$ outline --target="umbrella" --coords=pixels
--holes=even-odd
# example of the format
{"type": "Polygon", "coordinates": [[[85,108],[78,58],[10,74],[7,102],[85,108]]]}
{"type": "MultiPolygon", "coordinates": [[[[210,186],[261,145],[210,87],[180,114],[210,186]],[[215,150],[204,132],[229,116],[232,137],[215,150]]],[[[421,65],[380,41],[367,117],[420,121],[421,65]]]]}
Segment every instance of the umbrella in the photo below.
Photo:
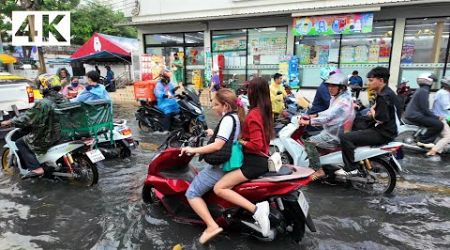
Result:
{"type": "Polygon", "coordinates": [[[18,60],[14,57],[7,54],[0,54],[0,62],[1,62],[5,64],[16,63],[17,61],[18,60]]]}

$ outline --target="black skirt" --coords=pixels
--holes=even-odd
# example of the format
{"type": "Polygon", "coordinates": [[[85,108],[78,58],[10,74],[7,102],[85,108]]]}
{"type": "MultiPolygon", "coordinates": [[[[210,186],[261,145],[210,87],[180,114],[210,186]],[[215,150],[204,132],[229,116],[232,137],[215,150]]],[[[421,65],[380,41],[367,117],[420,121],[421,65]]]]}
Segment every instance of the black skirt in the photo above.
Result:
{"type": "Polygon", "coordinates": [[[244,153],[244,160],[243,165],[241,168],[241,170],[244,176],[249,180],[258,178],[268,172],[268,158],[264,156],[254,154],[250,154],[246,153],[245,155],[244,153]]]}

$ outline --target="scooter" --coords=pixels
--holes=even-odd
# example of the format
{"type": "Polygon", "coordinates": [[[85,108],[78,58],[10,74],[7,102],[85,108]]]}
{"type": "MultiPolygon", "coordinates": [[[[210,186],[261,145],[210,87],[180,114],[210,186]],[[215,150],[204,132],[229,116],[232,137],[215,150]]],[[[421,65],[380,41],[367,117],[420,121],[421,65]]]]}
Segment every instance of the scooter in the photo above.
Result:
{"type": "MultiPolygon", "coordinates": [[[[401,173],[402,169],[401,166],[394,155],[401,152],[402,143],[396,142],[392,142],[384,146],[368,147],[358,147],[355,151],[355,162],[360,163],[360,167],[351,175],[343,176],[333,174],[344,166],[341,149],[337,147],[332,150],[319,150],[320,155],[320,164],[324,170],[328,177],[328,182],[350,183],[353,187],[372,194],[389,194],[394,190],[396,183],[396,175],[401,173]]],[[[283,163],[292,164],[302,167],[309,167],[309,159],[307,155],[302,137],[305,133],[305,127],[298,124],[298,120],[299,116],[294,116],[289,124],[282,129],[279,133],[279,137],[270,142],[271,152],[280,152],[283,163]]]]}
{"type": "MultiPolygon", "coordinates": [[[[297,243],[303,238],[306,226],[313,232],[317,231],[310,215],[309,204],[300,188],[310,183],[310,176],[314,171],[309,168],[290,166],[283,166],[278,173],[269,173],[257,179],[238,185],[233,189],[252,202],[268,201],[271,207],[270,216],[271,230],[267,237],[262,236],[260,227],[255,224],[249,212],[218,197],[212,190],[205,194],[203,198],[217,223],[222,227],[231,227],[235,226],[242,229],[247,233],[259,239],[268,241],[274,240],[279,233],[289,233],[297,243]]],[[[180,149],[176,148],[167,148],[155,156],[151,161],[148,167],[148,173],[142,191],[143,200],[147,203],[160,203],[178,221],[194,224],[203,224],[202,220],[193,212],[186,199],[185,193],[193,179],[198,173],[197,169],[190,163],[194,156],[185,154],[179,157],[180,149]]],[[[201,136],[191,137],[189,145],[193,146],[201,144],[201,136]]]]}
{"type": "MultiPolygon", "coordinates": [[[[395,141],[402,142],[403,144],[403,148],[413,151],[424,153],[428,151],[429,149],[422,147],[418,146],[416,142],[420,135],[421,135],[425,134],[427,130],[425,127],[421,127],[413,124],[405,119],[402,119],[400,125],[398,129],[399,132],[397,137],[396,137],[395,141]]],[[[450,145],[447,145],[443,151],[442,154],[449,154],[450,152],[450,145]]]]}
{"type": "MultiPolygon", "coordinates": [[[[97,163],[105,159],[103,155],[98,149],[94,149],[94,139],[88,138],[89,139],[71,141],[62,143],[49,148],[46,154],[37,155],[38,160],[44,169],[44,173],[43,177],[55,179],[55,178],[66,179],[73,181],[78,184],[86,186],[94,186],[98,181],[98,176],[97,163]]],[[[6,135],[4,149],[1,159],[3,173],[7,175],[11,175],[18,171],[21,176],[26,175],[29,171],[22,166],[17,147],[15,143],[17,139],[23,136],[20,129],[17,128],[12,130],[6,135]]]]}
{"type": "Polygon", "coordinates": [[[112,135],[113,141],[112,143],[109,137],[110,133],[106,133],[100,136],[97,143],[98,147],[105,156],[107,158],[112,158],[119,157],[123,159],[131,156],[132,150],[136,149],[139,143],[138,141],[133,139],[132,131],[127,125],[127,120],[120,119],[122,120],[114,120],[114,127],[112,135]]]}
{"type": "MultiPolygon", "coordinates": [[[[182,93],[175,96],[180,107],[180,112],[171,118],[171,126],[170,131],[176,130],[182,128],[186,133],[193,134],[195,129],[201,128],[206,129],[207,127],[203,107],[202,109],[198,95],[186,88],[182,93]]],[[[164,132],[162,120],[166,115],[153,103],[141,102],[141,105],[135,115],[140,129],[145,132],[157,132],[155,131],[164,132]]]]}

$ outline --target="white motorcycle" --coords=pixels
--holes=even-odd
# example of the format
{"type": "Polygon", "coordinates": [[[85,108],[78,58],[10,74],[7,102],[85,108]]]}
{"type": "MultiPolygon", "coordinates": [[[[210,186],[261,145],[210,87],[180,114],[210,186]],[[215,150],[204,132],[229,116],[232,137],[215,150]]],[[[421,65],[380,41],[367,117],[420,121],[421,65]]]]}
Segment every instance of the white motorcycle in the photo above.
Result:
{"type": "MultiPolygon", "coordinates": [[[[355,150],[355,162],[360,162],[360,167],[356,173],[347,176],[335,175],[334,172],[342,168],[344,164],[341,151],[338,147],[334,150],[319,150],[320,155],[320,164],[328,176],[328,181],[332,182],[349,183],[356,188],[374,194],[391,193],[395,187],[396,183],[396,174],[399,174],[402,170],[401,166],[394,156],[401,149],[402,143],[393,142],[386,145],[377,147],[360,147],[355,150]]],[[[305,127],[298,125],[298,115],[291,118],[291,123],[284,127],[279,133],[279,137],[270,142],[271,152],[280,152],[283,164],[292,164],[302,167],[309,167],[309,159],[302,138],[305,127]]]]}
{"type": "MultiPolygon", "coordinates": [[[[84,186],[94,186],[98,181],[98,170],[96,164],[106,158],[102,154],[99,149],[94,149],[94,139],[90,138],[89,139],[64,142],[49,148],[46,154],[37,155],[38,160],[44,169],[44,173],[43,177],[67,179],[84,186]]],[[[15,141],[23,135],[18,128],[12,130],[6,135],[4,149],[1,159],[3,173],[7,175],[12,175],[18,171],[21,176],[26,175],[29,171],[22,166],[15,141]]]]}
{"type": "Polygon", "coordinates": [[[114,157],[126,158],[130,156],[133,149],[137,149],[138,141],[134,140],[131,129],[127,125],[127,120],[115,120],[114,123],[114,128],[112,132],[112,136],[113,142],[109,139],[110,133],[105,133],[99,136],[98,141],[98,147],[105,156],[107,158],[116,158],[114,157]]]}

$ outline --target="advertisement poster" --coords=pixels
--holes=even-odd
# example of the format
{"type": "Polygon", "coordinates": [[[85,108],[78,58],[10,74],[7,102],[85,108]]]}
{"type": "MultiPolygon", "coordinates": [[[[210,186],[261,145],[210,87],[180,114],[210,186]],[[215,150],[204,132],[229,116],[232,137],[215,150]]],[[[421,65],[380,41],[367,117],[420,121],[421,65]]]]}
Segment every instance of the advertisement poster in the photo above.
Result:
{"type": "Polygon", "coordinates": [[[368,61],[368,54],[369,50],[367,46],[363,45],[360,45],[355,47],[354,56],[354,62],[357,63],[367,63],[368,61]]]}
{"type": "Polygon", "coordinates": [[[380,40],[379,47],[380,45],[379,56],[379,60],[377,60],[381,63],[388,63],[390,58],[390,53],[391,49],[390,45],[383,40],[380,40]]]}
{"type": "Polygon", "coordinates": [[[148,80],[150,80],[156,77],[164,70],[165,66],[165,61],[163,56],[159,55],[142,54],[140,58],[141,58],[141,78],[143,81],[148,80]]]}
{"type": "Polygon", "coordinates": [[[308,36],[325,35],[344,34],[363,33],[367,33],[372,32],[373,18],[373,13],[353,13],[355,14],[335,15],[320,16],[304,17],[294,18],[293,23],[293,29],[292,31],[294,36],[308,36]]]}
{"type": "Polygon", "coordinates": [[[316,46],[317,50],[318,63],[316,64],[326,64],[328,63],[329,55],[329,46],[316,46]]]}
{"type": "Polygon", "coordinates": [[[222,37],[213,39],[212,46],[212,50],[215,52],[231,51],[242,50],[246,50],[246,46],[247,46],[246,42],[246,38],[245,36],[239,37],[235,37],[226,36],[222,37]]]}
{"type": "Polygon", "coordinates": [[[206,87],[210,86],[210,83],[212,75],[212,64],[213,66],[211,51],[210,53],[209,48],[205,48],[205,59],[204,78],[204,87],[206,87]]]}
{"type": "Polygon", "coordinates": [[[341,50],[341,63],[354,63],[354,54],[355,50],[353,46],[343,46],[341,50]]]}
{"type": "Polygon", "coordinates": [[[297,47],[297,54],[299,58],[299,63],[303,65],[307,65],[310,64],[311,61],[310,60],[311,46],[303,44],[299,44],[297,47]]]}
{"type": "Polygon", "coordinates": [[[278,72],[284,76],[283,78],[287,79],[289,77],[287,77],[289,73],[289,64],[290,56],[281,56],[279,62],[279,68],[278,72]]]}
{"type": "Polygon", "coordinates": [[[411,64],[413,63],[413,59],[415,50],[415,48],[414,44],[404,44],[402,50],[401,63],[404,64],[411,64]]]}
{"type": "Polygon", "coordinates": [[[289,82],[289,86],[292,88],[298,88],[299,86],[299,58],[296,56],[292,56],[289,61],[289,73],[288,71],[289,79],[288,77],[289,82]]]}
{"type": "Polygon", "coordinates": [[[372,44],[369,49],[368,62],[371,63],[378,63],[379,53],[380,48],[378,44],[372,44]]]}

